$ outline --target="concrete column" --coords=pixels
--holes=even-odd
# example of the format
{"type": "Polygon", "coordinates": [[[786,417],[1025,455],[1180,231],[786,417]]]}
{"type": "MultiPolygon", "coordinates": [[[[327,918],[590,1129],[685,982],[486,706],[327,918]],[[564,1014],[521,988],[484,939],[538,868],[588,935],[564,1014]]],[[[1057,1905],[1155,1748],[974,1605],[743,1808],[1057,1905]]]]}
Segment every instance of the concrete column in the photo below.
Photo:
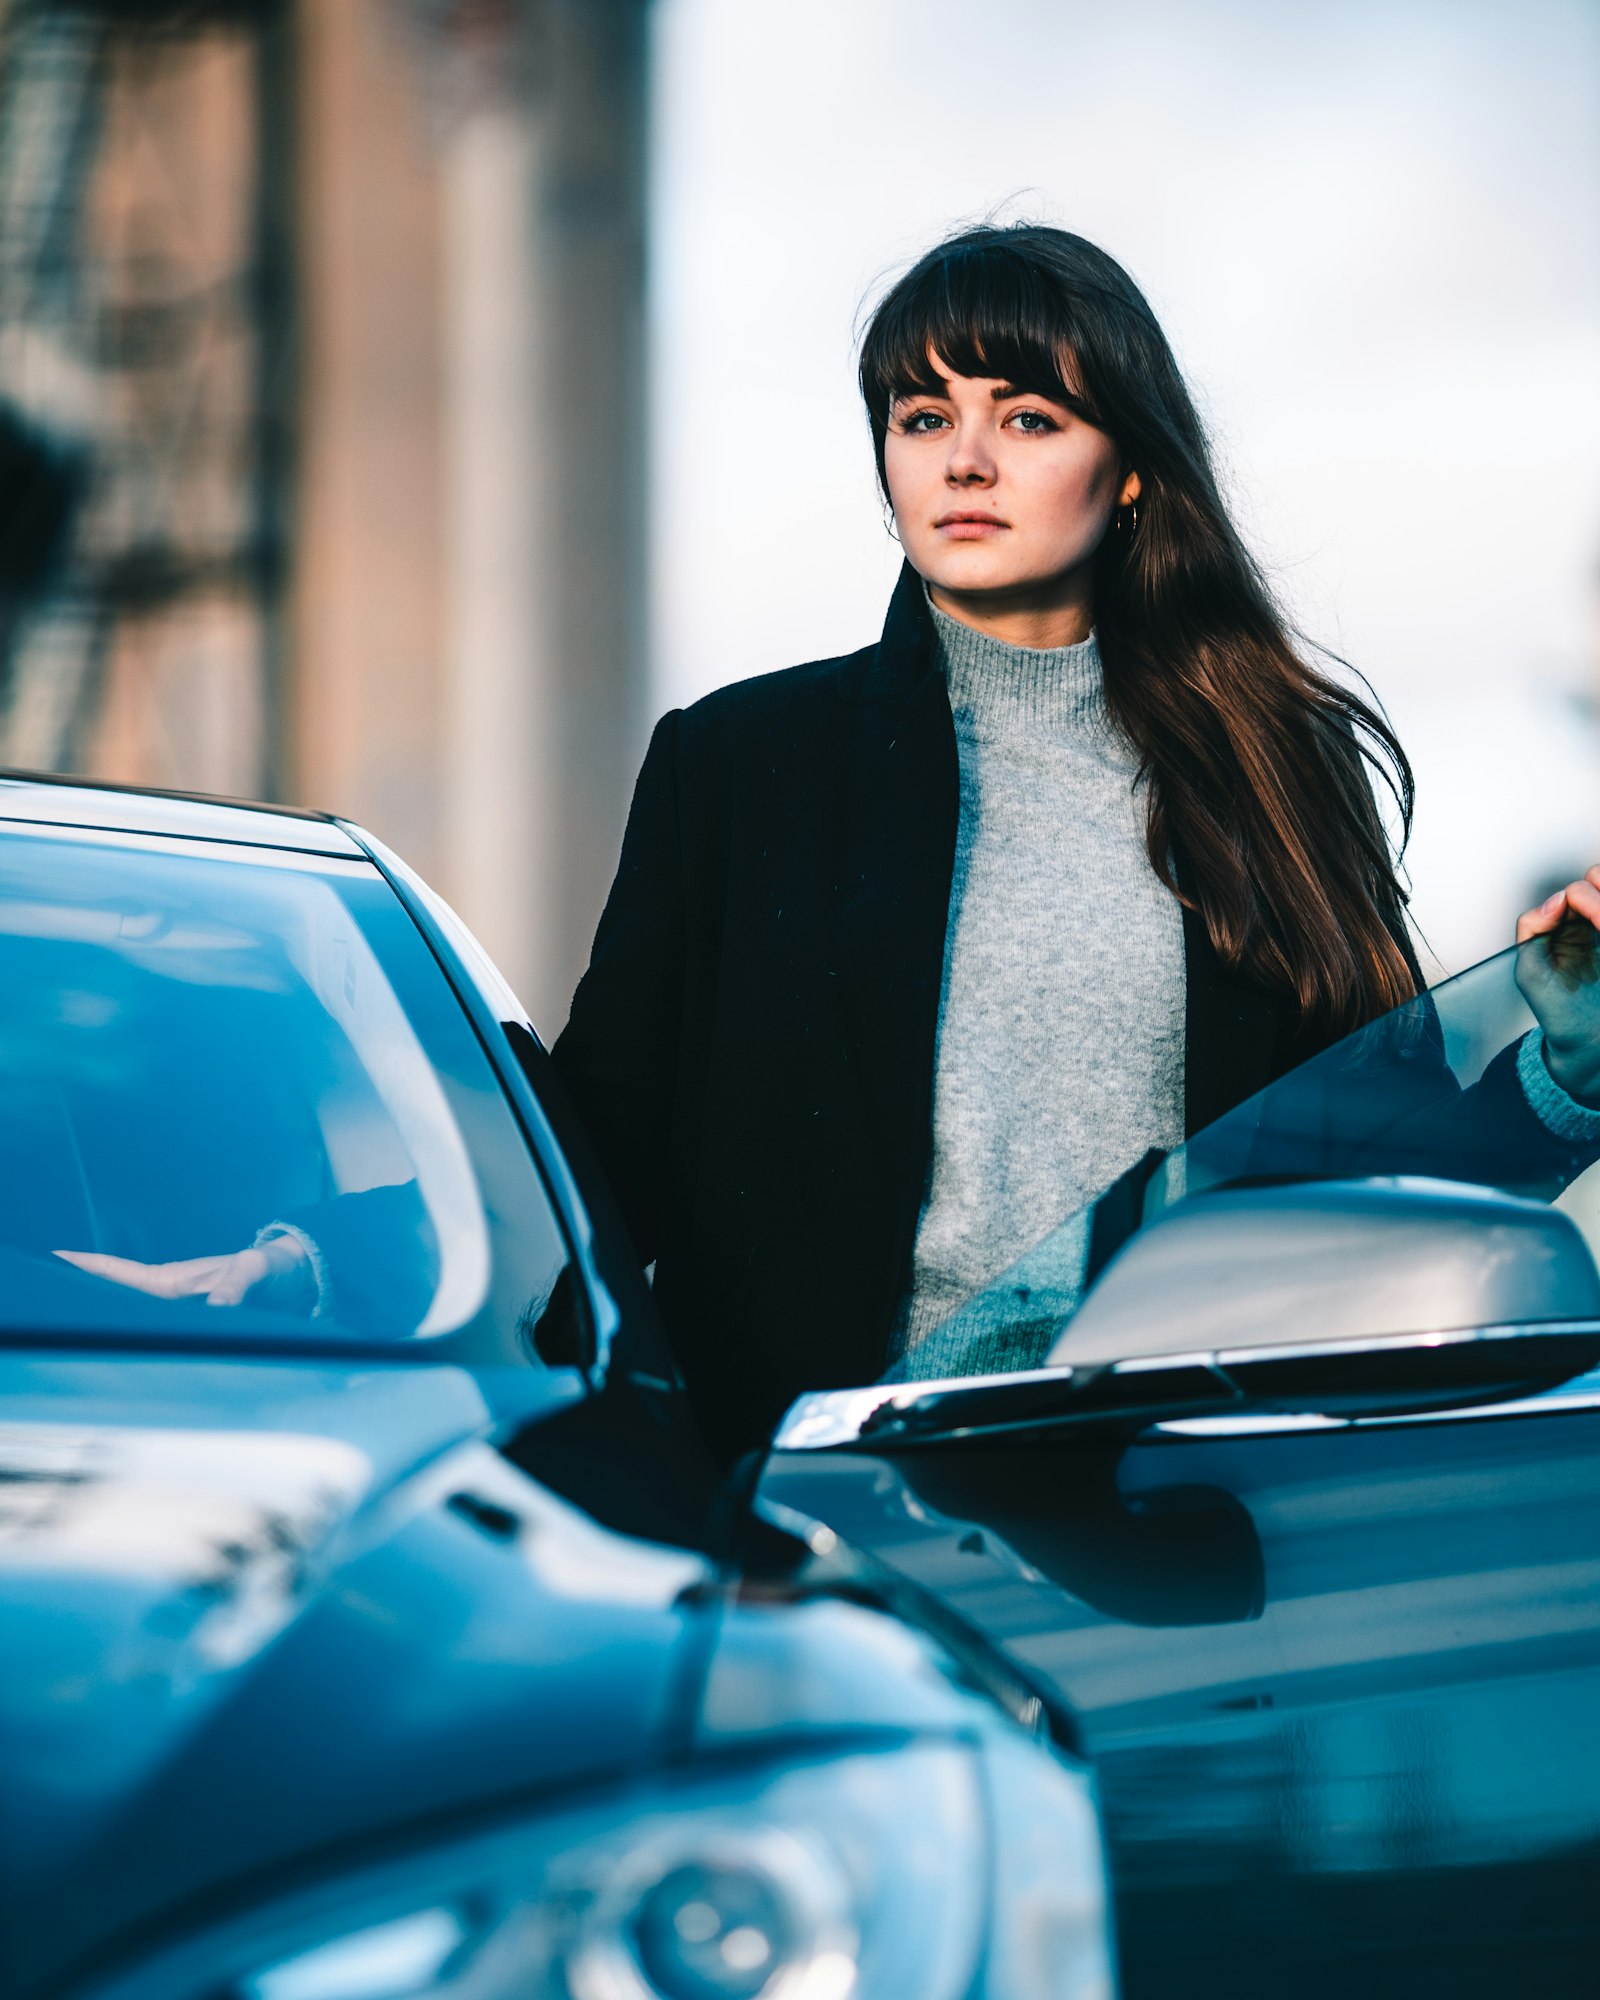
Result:
{"type": "Polygon", "coordinates": [[[438,157],[424,99],[426,71],[388,0],[303,0],[298,9],[299,152],[296,175],[301,310],[292,666],[287,683],[285,791],[299,803],[338,810],[364,822],[433,880],[441,868],[441,658],[448,615],[441,549],[446,443],[441,431],[443,368],[438,311],[443,259],[438,157]]]}
{"type": "Polygon", "coordinates": [[[609,882],[646,725],[645,123],[647,10],[642,0],[542,0],[525,11],[521,100],[480,105],[456,126],[446,180],[446,335],[451,526],[445,889],[518,987],[547,1037],[559,1030],[609,882]]]}
{"type": "Polygon", "coordinates": [[[561,909],[554,859],[559,852],[561,776],[551,723],[561,703],[548,578],[539,552],[551,533],[533,442],[537,435],[545,317],[536,307],[534,202],[538,145],[532,123],[513,106],[498,104],[472,111],[451,136],[444,179],[444,314],[448,627],[445,650],[444,836],[440,885],[530,1007],[546,996],[542,976],[561,909]]]}

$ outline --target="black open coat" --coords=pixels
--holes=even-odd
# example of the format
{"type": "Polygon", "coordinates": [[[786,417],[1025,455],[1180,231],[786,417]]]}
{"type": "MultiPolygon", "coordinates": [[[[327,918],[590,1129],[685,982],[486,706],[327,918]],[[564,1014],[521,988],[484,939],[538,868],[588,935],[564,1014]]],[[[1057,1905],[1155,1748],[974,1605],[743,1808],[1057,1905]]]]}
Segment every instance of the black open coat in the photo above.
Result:
{"type": "MultiPolygon", "coordinates": [[[[789,1401],[806,1389],[868,1383],[882,1371],[930,1167],[935,1040],[958,809],[958,750],[920,580],[904,571],[877,646],[728,687],[659,722],[640,773],[614,885],[567,1026],[553,1052],[646,1263],[655,1262],[655,1296],[710,1439],[727,1452],[761,1441],[789,1401]]],[[[1186,1129],[1196,1131],[1314,1051],[1283,998],[1222,965],[1194,914],[1184,912],[1187,989],[1186,1129]]]]}

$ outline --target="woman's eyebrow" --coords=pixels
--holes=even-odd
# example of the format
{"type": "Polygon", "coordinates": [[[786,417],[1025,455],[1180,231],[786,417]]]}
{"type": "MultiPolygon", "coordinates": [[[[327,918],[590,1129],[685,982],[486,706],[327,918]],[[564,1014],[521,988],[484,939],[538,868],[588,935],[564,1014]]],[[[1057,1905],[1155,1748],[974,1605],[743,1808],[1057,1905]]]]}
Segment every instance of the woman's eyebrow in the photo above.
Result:
{"type": "MultiPolygon", "coordinates": [[[[1002,380],[991,389],[991,400],[995,403],[1030,396],[1053,402],[1070,410],[1078,400],[1075,393],[1060,386],[1044,389],[1002,380]]],[[[901,387],[890,392],[890,407],[915,399],[949,400],[950,382],[944,378],[936,378],[932,384],[901,387]]]]}
{"type": "Polygon", "coordinates": [[[1005,400],[1027,396],[1035,396],[1041,399],[1055,402],[1065,408],[1070,408],[1074,399],[1071,393],[1059,386],[1048,390],[1024,386],[1009,382],[1001,382],[991,392],[991,399],[997,403],[1005,400]]]}

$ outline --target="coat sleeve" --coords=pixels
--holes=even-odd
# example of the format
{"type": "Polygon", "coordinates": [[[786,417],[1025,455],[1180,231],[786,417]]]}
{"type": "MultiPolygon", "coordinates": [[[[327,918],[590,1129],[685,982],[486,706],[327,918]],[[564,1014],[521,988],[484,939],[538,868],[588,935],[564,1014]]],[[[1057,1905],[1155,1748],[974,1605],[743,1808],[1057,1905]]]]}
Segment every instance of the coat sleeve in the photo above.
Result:
{"type": "Polygon", "coordinates": [[[1600,1120],[1572,1102],[1547,1074],[1541,1056],[1542,1037],[1536,1030],[1501,1049],[1473,1084],[1462,1086],[1447,1057],[1444,1035],[1401,910],[1395,904],[1385,918],[1411,970],[1419,998],[1410,1008],[1367,1031],[1365,1057],[1342,1075],[1336,1065],[1323,1086],[1341,1098],[1344,1121],[1360,1120],[1370,1134],[1367,1166],[1374,1173],[1410,1173],[1510,1187],[1550,1200],[1600,1156],[1600,1120]]]}
{"type": "Polygon", "coordinates": [[[1303,1047],[1291,1053],[1265,1100],[1222,1122],[1216,1154],[1223,1159],[1251,1132],[1244,1172],[1268,1177],[1304,1173],[1326,1175],[1408,1174],[1502,1186],[1549,1200],[1600,1156],[1600,1120],[1570,1102],[1543,1070],[1536,1031],[1503,1047],[1475,1082],[1463,1086],[1448,1058],[1443,1028],[1398,901],[1385,900],[1383,918],[1413,977],[1417,998],[1331,1050],[1303,1047]]]}
{"type": "Polygon", "coordinates": [[[576,990],[567,1024],[551,1055],[619,1203],[642,1264],[652,1263],[657,1253],[680,1060],[685,968],[683,870],[678,791],[678,711],[670,712],[657,724],[637,781],[616,876],[598,926],[588,967],[576,990]]]}
{"type": "Polygon", "coordinates": [[[306,1252],[317,1284],[316,1311],[357,1332],[392,1336],[412,1333],[426,1313],[439,1277],[439,1247],[429,1214],[415,1180],[357,1191],[287,1212],[257,1233],[257,1246],[280,1234],[292,1234],[306,1252]]]}
{"type": "Polygon", "coordinates": [[[1549,1201],[1600,1155],[1596,1123],[1574,1105],[1570,1122],[1541,1113],[1539,1098],[1565,1099],[1553,1083],[1529,1093],[1529,1056],[1540,1062],[1536,1038],[1521,1037],[1500,1050],[1475,1081],[1463,1087],[1447,1056],[1442,1028],[1433,1004],[1426,995],[1277,1082],[1257,1103],[1246,1105],[1193,1143],[1206,1180],[1245,1173],[1263,1178],[1411,1175],[1492,1185],[1549,1201]],[[1226,1161],[1232,1172],[1215,1172],[1226,1161]]]}

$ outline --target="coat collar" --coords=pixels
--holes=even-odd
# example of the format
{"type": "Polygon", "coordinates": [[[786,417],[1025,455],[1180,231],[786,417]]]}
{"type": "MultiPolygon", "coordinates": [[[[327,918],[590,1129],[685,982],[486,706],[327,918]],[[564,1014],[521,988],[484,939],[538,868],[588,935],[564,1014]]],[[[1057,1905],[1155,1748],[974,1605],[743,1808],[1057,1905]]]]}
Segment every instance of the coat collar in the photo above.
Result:
{"type": "Polygon", "coordinates": [[[1185,1135],[1190,1137],[1267,1086],[1284,1069],[1285,999],[1220,959],[1200,912],[1187,906],[1183,912],[1186,985],[1185,1135]]]}
{"type": "Polygon", "coordinates": [[[1286,992],[1268,988],[1240,968],[1226,963],[1213,945],[1204,918],[1196,906],[1193,868],[1181,848],[1173,850],[1178,886],[1184,895],[1183,924],[1186,988],[1186,1065],[1185,1136],[1190,1137],[1248,1100],[1325,1043],[1297,1031],[1292,1003],[1286,992]]]}
{"type": "Polygon", "coordinates": [[[888,609],[879,643],[855,656],[840,685],[844,699],[861,705],[900,699],[924,687],[931,680],[943,685],[935,633],[921,577],[908,563],[903,563],[888,609]]]}

